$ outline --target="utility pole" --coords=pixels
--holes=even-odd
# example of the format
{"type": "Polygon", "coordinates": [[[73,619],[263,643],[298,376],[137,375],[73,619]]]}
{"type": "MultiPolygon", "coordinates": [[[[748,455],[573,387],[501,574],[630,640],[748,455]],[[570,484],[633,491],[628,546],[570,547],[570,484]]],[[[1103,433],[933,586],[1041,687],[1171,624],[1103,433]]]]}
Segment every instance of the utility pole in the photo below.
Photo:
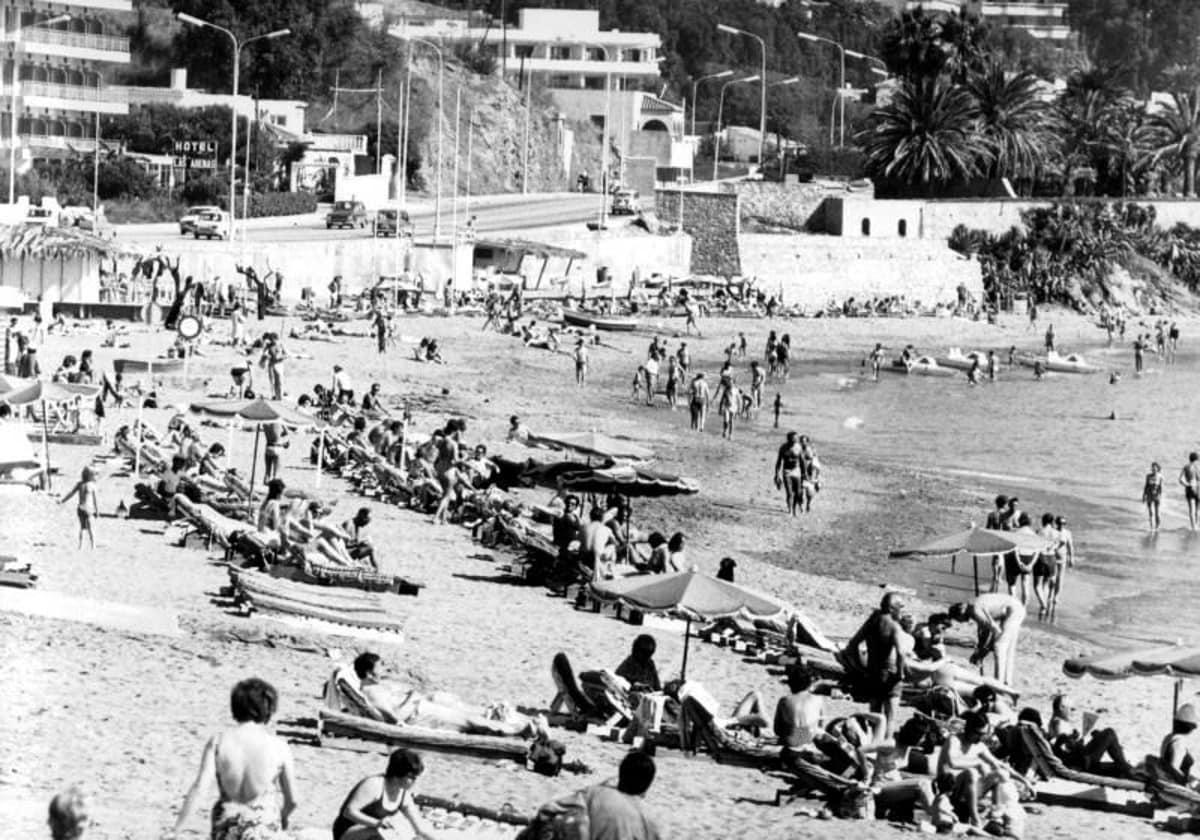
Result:
{"type": "Polygon", "coordinates": [[[382,144],[382,71],[380,68],[377,72],[376,98],[377,110],[376,153],[376,167],[377,173],[382,173],[382,154],[381,150],[382,144]]]}
{"type": "Polygon", "coordinates": [[[522,193],[528,195],[530,138],[531,124],[531,80],[526,80],[526,89],[524,139],[522,153],[523,160],[522,175],[522,193]]]}

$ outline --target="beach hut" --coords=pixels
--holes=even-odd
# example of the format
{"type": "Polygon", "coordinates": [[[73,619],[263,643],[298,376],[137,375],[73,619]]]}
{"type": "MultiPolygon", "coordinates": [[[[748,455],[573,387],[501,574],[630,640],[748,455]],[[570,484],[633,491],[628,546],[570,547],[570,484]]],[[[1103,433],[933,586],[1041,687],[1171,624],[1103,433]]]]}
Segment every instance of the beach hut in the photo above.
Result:
{"type": "MultiPolygon", "coordinates": [[[[136,252],[128,247],[78,229],[44,225],[19,224],[15,225],[0,225],[0,287],[18,290],[29,300],[40,300],[55,304],[73,304],[70,314],[81,315],[87,306],[87,314],[98,317],[130,317],[127,313],[101,311],[100,268],[103,261],[136,252]]],[[[121,306],[116,303],[103,306],[121,306]]]]}

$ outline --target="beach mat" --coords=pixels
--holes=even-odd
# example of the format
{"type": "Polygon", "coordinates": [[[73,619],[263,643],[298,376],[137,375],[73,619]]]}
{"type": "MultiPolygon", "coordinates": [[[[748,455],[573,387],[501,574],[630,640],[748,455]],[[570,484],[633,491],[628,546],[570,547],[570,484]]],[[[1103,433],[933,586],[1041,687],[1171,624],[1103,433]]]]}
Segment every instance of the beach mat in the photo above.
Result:
{"type": "Polygon", "coordinates": [[[112,630],[181,638],[183,634],[179,626],[177,614],[173,610],[82,598],[59,593],[26,589],[0,588],[0,612],[10,612],[36,617],[90,624],[112,630]]]}

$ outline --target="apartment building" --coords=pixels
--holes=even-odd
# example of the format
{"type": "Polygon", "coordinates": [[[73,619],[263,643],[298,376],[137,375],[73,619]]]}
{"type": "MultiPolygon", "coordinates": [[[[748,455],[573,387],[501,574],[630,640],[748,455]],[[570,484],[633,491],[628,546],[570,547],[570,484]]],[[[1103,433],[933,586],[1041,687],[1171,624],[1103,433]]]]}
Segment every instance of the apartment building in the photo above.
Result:
{"type": "Polygon", "coordinates": [[[3,70],[4,109],[0,113],[0,148],[9,151],[15,145],[22,162],[95,149],[98,114],[125,114],[129,108],[125,96],[105,85],[105,68],[113,64],[126,64],[131,60],[128,38],[110,31],[114,14],[133,12],[132,0],[73,0],[69,3],[40,0],[2,0],[5,59],[3,70]]]}
{"type": "Polygon", "coordinates": [[[299,137],[304,132],[307,102],[295,100],[258,99],[245,94],[213,93],[188,87],[188,77],[186,68],[175,68],[171,70],[169,86],[111,86],[106,89],[134,108],[151,105],[169,105],[184,109],[211,107],[229,107],[243,118],[266,124],[299,137]]]}
{"type": "Polygon", "coordinates": [[[929,14],[957,14],[964,8],[972,15],[980,18],[993,27],[1002,28],[1009,27],[1023,29],[1035,37],[1058,46],[1064,45],[1072,35],[1067,20],[1068,3],[1063,0],[893,0],[889,5],[897,9],[913,10],[919,7],[929,14]]]}

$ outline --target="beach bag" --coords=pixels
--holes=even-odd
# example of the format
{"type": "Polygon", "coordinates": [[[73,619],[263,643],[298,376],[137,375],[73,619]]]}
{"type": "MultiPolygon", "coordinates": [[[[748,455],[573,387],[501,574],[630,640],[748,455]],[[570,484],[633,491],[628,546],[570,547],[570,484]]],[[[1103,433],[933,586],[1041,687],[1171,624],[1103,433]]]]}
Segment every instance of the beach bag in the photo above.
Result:
{"type": "Polygon", "coordinates": [[[580,790],[564,798],[545,804],[540,808],[530,824],[519,833],[516,840],[590,840],[591,831],[585,790],[580,790]]]}

